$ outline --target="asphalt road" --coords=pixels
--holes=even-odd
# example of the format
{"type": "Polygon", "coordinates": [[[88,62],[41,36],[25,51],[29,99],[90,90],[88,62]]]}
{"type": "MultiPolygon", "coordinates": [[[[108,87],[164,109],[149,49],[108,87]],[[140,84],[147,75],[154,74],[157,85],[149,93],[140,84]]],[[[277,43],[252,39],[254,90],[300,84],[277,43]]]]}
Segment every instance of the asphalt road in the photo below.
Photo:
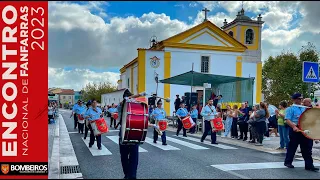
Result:
{"type": "MultiPolygon", "coordinates": [[[[161,138],[159,138],[156,146],[152,143],[145,143],[140,146],[139,161],[138,172],[137,178],[142,179],[219,179],[251,179],[255,178],[262,179],[268,178],[275,179],[300,179],[304,178],[313,179],[320,179],[320,173],[311,172],[304,170],[304,162],[297,160],[292,164],[297,167],[293,169],[289,169],[283,166],[284,154],[272,154],[255,150],[220,143],[218,146],[210,146],[208,135],[206,143],[201,143],[199,139],[190,135],[186,139],[180,136],[178,137],[172,132],[167,132],[167,142],[168,146],[165,147],[161,145],[161,138]],[[160,148],[167,148],[165,150],[160,148]]],[[[73,127],[73,119],[70,118],[71,111],[60,111],[66,124],[73,147],[83,175],[83,179],[91,179],[95,178],[100,179],[123,179],[123,175],[118,144],[113,141],[118,134],[118,131],[112,131],[102,136],[103,151],[97,150],[96,143],[90,150],[82,138],[84,134],[79,134],[73,127]]],[[[152,141],[153,130],[150,127],[147,136],[152,141]]]]}

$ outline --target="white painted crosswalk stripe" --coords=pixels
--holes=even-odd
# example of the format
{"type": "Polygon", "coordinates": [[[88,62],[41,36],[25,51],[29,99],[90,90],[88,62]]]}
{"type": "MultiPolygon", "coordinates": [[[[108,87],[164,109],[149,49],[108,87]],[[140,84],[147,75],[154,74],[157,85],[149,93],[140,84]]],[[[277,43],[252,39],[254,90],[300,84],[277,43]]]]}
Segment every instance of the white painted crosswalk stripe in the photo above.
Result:
{"type": "MultiPolygon", "coordinates": [[[[223,171],[231,171],[242,170],[246,170],[265,169],[273,169],[286,168],[288,167],[284,166],[284,162],[268,162],[264,163],[249,163],[233,164],[229,164],[211,165],[211,166],[215,168],[219,169],[223,171]]],[[[305,162],[303,161],[296,161],[292,164],[296,167],[303,167],[305,166],[305,162]]],[[[320,164],[320,163],[314,163],[314,166],[319,166],[320,164]]]]}
{"type": "Polygon", "coordinates": [[[109,130],[109,132],[118,132],[120,131],[116,129],[114,130],[109,130]]]}
{"type": "Polygon", "coordinates": [[[95,140],[95,144],[90,148],[89,147],[89,138],[85,139],[82,136],[82,139],[89,150],[93,156],[99,156],[108,155],[112,155],[112,153],[102,144],[101,143],[102,150],[97,149],[97,147],[96,143],[97,143],[95,140]]]}
{"type": "MultiPolygon", "coordinates": [[[[202,142],[207,145],[219,148],[224,149],[232,150],[237,149],[237,148],[221,144],[211,144],[210,142],[206,141],[202,142]]],[[[180,137],[182,138],[196,142],[200,142],[200,139],[195,138],[191,137],[180,137]]]]}
{"type": "Polygon", "coordinates": [[[208,148],[194,144],[184,141],[169,137],[166,137],[167,140],[181,145],[185,146],[190,148],[199,150],[200,149],[210,149],[208,148]]]}
{"type": "MultiPolygon", "coordinates": [[[[119,136],[105,136],[108,138],[112,141],[117,144],[119,144],[119,136]]],[[[139,152],[149,152],[147,150],[140,147],[139,148],[139,152]]]]}
{"type": "Polygon", "coordinates": [[[151,145],[161,149],[164,150],[181,150],[178,148],[174,147],[170,145],[166,145],[166,146],[159,143],[153,143],[153,139],[146,137],[145,142],[151,145]]]}

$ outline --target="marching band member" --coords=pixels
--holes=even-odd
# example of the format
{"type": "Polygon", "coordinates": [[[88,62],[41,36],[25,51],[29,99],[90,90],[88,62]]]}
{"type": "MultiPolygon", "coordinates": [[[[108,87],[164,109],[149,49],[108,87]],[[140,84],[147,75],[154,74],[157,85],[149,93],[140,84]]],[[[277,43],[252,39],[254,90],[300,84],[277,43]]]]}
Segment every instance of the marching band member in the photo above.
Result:
{"type": "Polygon", "coordinates": [[[86,109],[85,105],[83,105],[83,101],[79,100],[78,99],[78,104],[74,105],[73,108],[72,113],[70,117],[71,118],[73,114],[74,116],[75,126],[74,126],[76,130],[77,124],[78,126],[78,130],[79,134],[81,131],[83,134],[83,130],[84,126],[83,122],[80,122],[78,118],[78,115],[84,115],[84,113],[86,109]]]}
{"type": "Polygon", "coordinates": [[[114,103],[112,103],[112,107],[108,109],[108,111],[111,115],[110,120],[110,126],[111,128],[113,123],[114,125],[114,129],[116,126],[116,119],[113,118],[113,113],[118,113],[118,109],[116,108],[114,103]]]}
{"type": "Polygon", "coordinates": [[[81,100],[78,100],[77,104],[74,105],[72,110],[72,114],[70,115],[70,119],[73,115],[74,117],[74,129],[76,129],[78,124],[78,120],[77,113],[78,106],[82,105],[81,104],[81,100]]]}
{"type": "MultiPolygon", "coordinates": [[[[84,138],[85,140],[88,134],[89,129],[88,124],[88,119],[86,116],[85,121],[85,129],[84,138]]],[[[92,103],[90,102],[92,101],[88,101],[86,105],[87,107],[86,112],[87,112],[89,108],[90,108],[92,103]]]]}
{"type": "MultiPolygon", "coordinates": [[[[120,127],[119,138],[119,143],[121,159],[122,166],[124,175],[125,175],[124,179],[136,179],[137,170],[139,158],[139,154],[138,150],[139,148],[139,144],[127,145],[125,145],[120,143],[121,133],[121,129],[120,127]]],[[[122,119],[123,107],[124,103],[130,101],[134,101],[134,98],[136,98],[140,96],[145,96],[146,94],[145,93],[141,93],[138,95],[133,95],[127,88],[124,92],[123,97],[124,100],[120,103],[118,107],[120,120],[116,126],[116,129],[122,123],[122,119]]]]}
{"type": "Polygon", "coordinates": [[[201,114],[204,118],[205,125],[205,129],[203,135],[201,139],[201,141],[202,143],[208,134],[210,130],[211,133],[211,144],[219,144],[216,141],[216,132],[212,132],[212,129],[210,121],[211,120],[215,118],[217,114],[216,109],[213,105],[213,101],[211,98],[208,102],[208,104],[202,109],[201,114]]]}
{"type": "MultiPolygon", "coordinates": [[[[160,98],[159,101],[157,103],[157,108],[154,109],[151,115],[154,117],[155,117],[156,121],[163,120],[165,120],[166,114],[166,113],[162,107],[162,103],[160,98]]],[[[162,145],[167,145],[166,142],[166,133],[167,132],[163,131],[161,137],[162,141],[162,145]]],[[[153,137],[154,141],[152,142],[157,143],[158,137],[158,133],[156,129],[156,126],[154,129],[153,137]]],[[[157,124],[156,122],[155,124],[157,124]]]]}
{"type": "Polygon", "coordinates": [[[300,145],[302,155],[305,161],[305,169],[311,171],[319,171],[319,168],[314,167],[313,162],[312,156],[312,152],[313,140],[307,138],[300,132],[299,131],[298,122],[299,118],[301,115],[306,109],[307,108],[301,107],[302,96],[300,93],[296,93],[291,96],[294,105],[290,106],[286,111],[285,118],[286,124],[290,126],[289,131],[289,142],[285,160],[284,165],[289,168],[295,168],[292,164],[297,148],[300,145]],[[295,106],[295,105],[299,105],[300,106],[295,106]]]}
{"type": "MultiPolygon", "coordinates": [[[[97,107],[97,102],[94,98],[92,101],[92,107],[91,107],[86,111],[85,116],[87,119],[88,117],[89,122],[95,120],[99,119],[103,116],[101,108],[97,107]]],[[[99,135],[95,136],[92,128],[90,122],[88,126],[90,130],[90,137],[89,148],[91,148],[95,141],[96,138],[97,142],[97,146],[100,151],[102,149],[101,144],[101,135],[99,135]]]]}
{"type": "Polygon", "coordinates": [[[194,134],[197,126],[197,121],[198,115],[197,104],[196,104],[192,106],[192,111],[191,109],[190,115],[196,125],[195,126],[191,128],[190,133],[193,134],[194,134]]]}
{"type": "Polygon", "coordinates": [[[180,108],[177,110],[176,115],[178,118],[177,123],[178,121],[178,126],[176,134],[178,136],[181,130],[182,128],[183,130],[183,136],[186,137],[187,137],[186,133],[186,129],[184,128],[182,123],[182,119],[189,115],[190,115],[185,107],[185,105],[183,101],[180,105],[180,108]]]}

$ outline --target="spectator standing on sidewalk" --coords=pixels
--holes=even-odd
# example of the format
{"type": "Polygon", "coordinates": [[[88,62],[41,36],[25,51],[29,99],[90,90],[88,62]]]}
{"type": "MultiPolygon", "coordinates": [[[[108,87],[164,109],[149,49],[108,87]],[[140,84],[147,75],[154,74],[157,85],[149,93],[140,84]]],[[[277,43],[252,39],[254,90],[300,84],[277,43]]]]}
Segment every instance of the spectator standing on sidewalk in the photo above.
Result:
{"type": "Polygon", "coordinates": [[[287,106],[287,102],[285,101],[281,101],[279,105],[279,109],[281,109],[277,112],[278,124],[278,128],[280,136],[280,147],[276,149],[279,150],[283,150],[284,148],[288,148],[289,138],[289,126],[285,123],[284,119],[287,106]]]}
{"type": "Polygon", "coordinates": [[[244,142],[245,141],[247,140],[248,128],[248,124],[247,122],[249,118],[249,112],[247,108],[246,107],[245,103],[243,103],[242,102],[241,107],[239,111],[239,115],[241,115],[238,120],[239,127],[240,131],[240,138],[239,136],[238,140],[242,140],[242,138],[244,142]]]}
{"type": "Polygon", "coordinates": [[[225,123],[225,130],[224,137],[226,137],[230,134],[229,133],[231,130],[233,118],[232,114],[232,110],[230,105],[225,106],[227,107],[227,110],[225,114],[226,118],[225,123]]]}
{"type": "Polygon", "coordinates": [[[233,120],[232,119],[231,134],[231,138],[234,139],[236,138],[237,140],[238,136],[238,131],[237,126],[238,116],[239,112],[238,107],[239,106],[235,105],[234,104],[232,112],[232,116],[233,120]]]}
{"type": "Polygon", "coordinates": [[[257,118],[255,116],[256,113],[259,109],[260,105],[258,104],[256,104],[255,106],[254,104],[253,111],[249,113],[250,117],[249,118],[249,122],[248,120],[250,135],[250,139],[249,143],[256,143],[257,136],[256,123],[257,118]]]}
{"type": "Polygon", "coordinates": [[[266,128],[266,121],[268,116],[269,118],[269,113],[267,108],[265,104],[262,102],[260,102],[260,106],[258,111],[255,113],[256,123],[256,130],[258,137],[258,143],[257,141],[256,146],[262,146],[264,136],[266,128]]]}
{"type": "Polygon", "coordinates": [[[52,104],[50,103],[48,107],[48,124],[50,124],[50,120],[53,119],[53,113],[54,115],[52,104]]]}

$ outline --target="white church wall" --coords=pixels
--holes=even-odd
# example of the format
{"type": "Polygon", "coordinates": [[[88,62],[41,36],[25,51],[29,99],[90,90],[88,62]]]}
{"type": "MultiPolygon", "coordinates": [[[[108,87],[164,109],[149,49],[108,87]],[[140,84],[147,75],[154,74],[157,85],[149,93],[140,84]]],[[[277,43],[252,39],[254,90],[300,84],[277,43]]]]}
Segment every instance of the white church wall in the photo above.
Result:
{"type": "Polygon", "coordinates": [[[133,73],[133,83],[134,81],[133,86],[134,84],[133,88],[134,92],[133,90],[133,94],[138,94],[137,88],[139,87],[137,87],[138,83],[138,69],[137,62],[134,66],[133,73]]]}

